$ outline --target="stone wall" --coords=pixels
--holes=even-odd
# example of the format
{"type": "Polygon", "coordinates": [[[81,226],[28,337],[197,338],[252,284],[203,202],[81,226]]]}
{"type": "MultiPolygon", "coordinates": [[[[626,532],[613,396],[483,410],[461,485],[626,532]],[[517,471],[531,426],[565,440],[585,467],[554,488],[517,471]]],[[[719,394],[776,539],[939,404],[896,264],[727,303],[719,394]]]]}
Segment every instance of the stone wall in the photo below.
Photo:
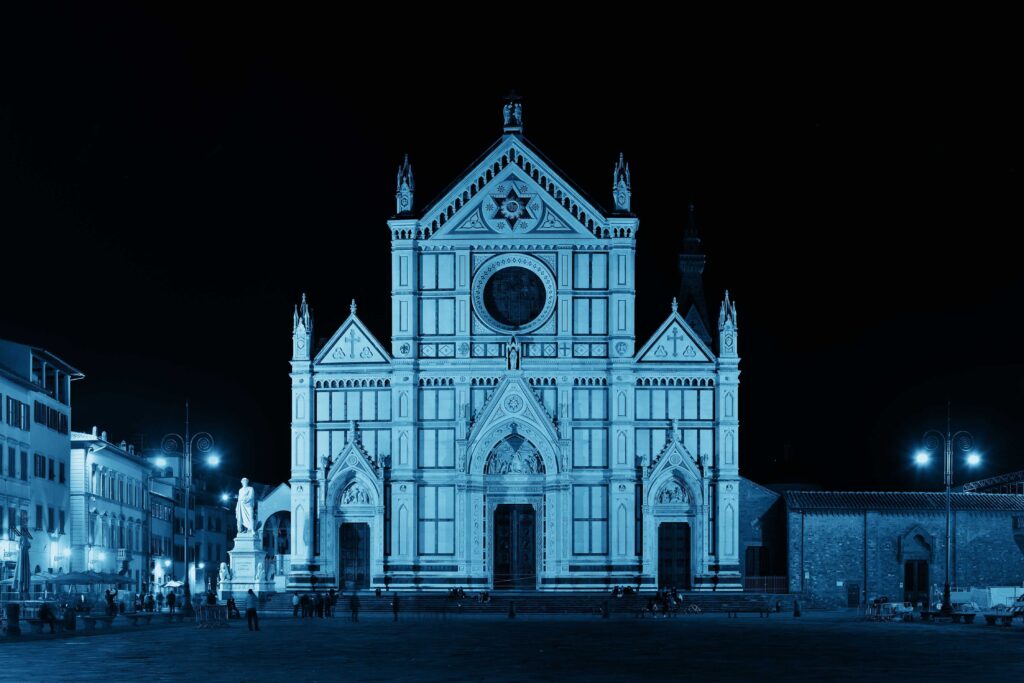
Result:
{"type": "MultiPolygon", "coordinates": [[[[811,510],[787,512],[787,539],[790,591],[802,594],[814,604],[825,606],[846,606],[850,597],[850,584],[855,584],[858,601],[884,594],[894,600],[904,600],[904,561],[909,557],[925,559],[929,562],[929,579],[933,594],[943,586],[945,566],[945,516],[943,512],[921,511],[881,512],[867,510],[830,512],[811,510]]],[[[953,551],[950,583],[955,587],[1019,585],[1024,581],[1024,552],[1019,534],[1014,531],[1014,513],[1009,511],[957,511],[953,517],[953,551]]]]}

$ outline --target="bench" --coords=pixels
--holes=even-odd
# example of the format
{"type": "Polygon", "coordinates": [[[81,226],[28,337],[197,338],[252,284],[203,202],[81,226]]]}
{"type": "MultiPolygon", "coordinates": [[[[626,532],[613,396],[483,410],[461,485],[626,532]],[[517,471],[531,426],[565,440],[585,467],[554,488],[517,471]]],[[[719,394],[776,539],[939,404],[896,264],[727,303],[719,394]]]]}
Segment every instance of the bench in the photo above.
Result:
{"type": "Polygon", "coordinates": [[[1013,613],[1006,612],[1008,613],[986,614],[984,615],[987,625],[994,625],[998,624],[1004,626],[1012,626],[1013,613]]]}
{"type": "Polygon", "coordinates": [[[151,624],[152,614],[147,612],[127,612],[122,615],[129,620],[130,625],[134,626],[138,625],[140,619],[144,625],[151,624]]]}
{"type": "Polygon", "coordinates": [[[720,607],[720,611],[726,612],[728,618],[738,618],[738,613],[758,613],[760,617],[767,618],[775,610],[766,602],[744,602],[742,603],[723,603],[720,607]]]}
{"type": "MultiPolygon", "coordinates": [[[[44,633],[44,628],[48,622],[37,618],[29,618],[24,620],[30,625],[32,634],[40,634],[44,633]]],[[[54,631],[58,633],[62,631],[63,623],[60,619],[55,619],[53,623],[54,631]]]]}
{"type": "Polygon", "coordinates": [[[110,629],[115,616],[113,615],[91,615],[87,614],[80,617],[85,624],[86,628],[85,631],[95,631],[98,623],[99,623],[102,629],[110,629]]]}

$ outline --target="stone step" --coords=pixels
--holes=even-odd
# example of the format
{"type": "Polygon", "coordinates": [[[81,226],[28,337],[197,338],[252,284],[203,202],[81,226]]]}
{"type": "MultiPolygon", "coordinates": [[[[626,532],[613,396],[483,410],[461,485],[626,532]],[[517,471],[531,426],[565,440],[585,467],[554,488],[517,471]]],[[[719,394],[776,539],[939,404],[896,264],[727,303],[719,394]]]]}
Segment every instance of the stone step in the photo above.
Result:
{"type": "MultiPolygon", "coordinates": [[[[610,612],[634,612],[645,606],[652,593],[614,598],[608,593],[581,593],[561,594],[501,591],[490,595],[490,603],[479,603],[476,598],[477,594],[467,592],[466,599],[451,601],[445,593],[399,593],[401,612],[506,613],[513,601],[517,612],[562,614],[594,612],[607,600],[610,612]]],[[[773,605],[781,600],[781,609],[789,612],[792,608],[792,596],[771,594],[747,593],[714,594],[709,593],[681,593],[685,604],[698,604],[703,611],[718,612],[747,607],[753,608],[765,604],[773,605]]],[[[373,591],[360,591],[360,610],[374,612],[386,612],[391,610],[391,593],[384,593],[378,598],[373,591]]],[[[292,593],[279,593],[267,597],[262,603],[263,609],[278,611],[292,611],[292,593]]],[[[337,611],[346,611],[348,607],[348,594],[339,595],[337,611]]]]}

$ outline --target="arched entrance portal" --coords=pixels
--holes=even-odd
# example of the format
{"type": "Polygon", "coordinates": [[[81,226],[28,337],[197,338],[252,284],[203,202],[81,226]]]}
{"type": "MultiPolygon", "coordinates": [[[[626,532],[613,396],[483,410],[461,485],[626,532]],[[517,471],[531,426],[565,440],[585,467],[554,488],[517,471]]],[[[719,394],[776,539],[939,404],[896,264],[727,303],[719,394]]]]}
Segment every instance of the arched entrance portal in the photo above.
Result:
{"type": "Polygon", "coordinates": [[[535,510],[531,504],[501,504],[496,507],[494,514],[494,570],[493,583],[495,589],[535,589],[537,580],[536,572],[537,556],[537,527],[535,510]]]}
{"type": "Polygon", "coordinates": [[[545,469],[544,460],[535,445],[517,431],[517,424],[510,425],[510,433],[495,444],[486,458],[484,469],[489,500],[494,501],[491,518],[492,582],[494,589],[536,589],[538,580],[539,529],[542,525],[538,511],[543,491],[545,469]]]}
{"type": "Polygon", "coordinates": [[[691,587],[690,578],[691,567],[690,558],[690,524],[683,522],[662,522],[658,528],[658,582],[659,588],[675,588],[688,591],[691,587]]]}
{"type": "Polygon", "coordinates": [[[344,590],[354,590],[370,588],[370,528],[368,523],[344,522],[339,527],[339,585],[344,590]]]}

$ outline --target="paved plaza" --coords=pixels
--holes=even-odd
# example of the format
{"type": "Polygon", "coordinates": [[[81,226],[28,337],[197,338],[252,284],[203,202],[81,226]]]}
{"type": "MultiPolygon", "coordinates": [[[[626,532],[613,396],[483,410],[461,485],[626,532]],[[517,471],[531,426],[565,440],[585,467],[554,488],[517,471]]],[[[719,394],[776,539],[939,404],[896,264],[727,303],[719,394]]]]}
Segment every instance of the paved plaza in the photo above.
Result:
{"type": "Polygon", "coordinates": [[[386,614],[366,614],[357,625],[340,616],[332,620],[263,619],[261,632],[248,632],[244,623],[234,622],[229,629],[198,630],[189,625],[20,642],[0,641],[0,679],[5,681],[126,680],[281,681],[291,683],[326,681],[560,681],[696,680],[779,681],[1019,680],[1024,670],[1024,628],[910,623],[869,623],[845,613],[812,613],[796,620],[788,615],[727,617],[713,614],[665,619],[523,616],[513,621],[488,615],[441,618],[436,615],[405,615],[397,625],[386,614]]]}

